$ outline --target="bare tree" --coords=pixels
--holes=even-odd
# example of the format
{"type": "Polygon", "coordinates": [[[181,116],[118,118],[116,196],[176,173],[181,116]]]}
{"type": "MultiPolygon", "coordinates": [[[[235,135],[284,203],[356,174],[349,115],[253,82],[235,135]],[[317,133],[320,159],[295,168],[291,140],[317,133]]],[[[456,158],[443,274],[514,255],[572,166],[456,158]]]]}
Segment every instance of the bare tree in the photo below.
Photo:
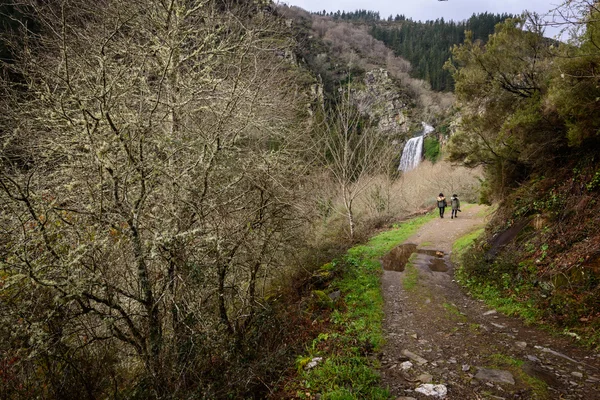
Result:
{"type": "Polygon", "coordinates": [[[350,238],[354,236],[356,223],[353,205],[356,199],[369,185],[376,177],[379,172],[384,171],[389,165],[391,153],[386,136],[381,134],[375,129],[369,126],[369,122],[360,114],[351,99],[351,89],[347,88],[342,91],[340,100],[330,112],[323,111],[325,118],[318,128],[320,132],[317,136],[318,144],[316,148],[322,149],[321,159],[324,165],[331,174],[341,194],[348,225],[350,238]]]}
{"type": "MultiPolygon", "coordinates": [[[[24,24],[16,34],[27,39],[7,42],[18,56],[13,64],[4,66],[20,78],[1,81],[3,110],[0,176],[2,299],[13,299],[0,309],[2,321],[18,331],[4,350],[42,368],[49,357],[76,359],[76,354],[98,354],[100,345],[111,349],[120,362],[135,365],[140,360],[154,397],[173,395],[184,384],[202,385],[185,381],[186,374],[194,374],[194,363],[224,342],[238,342],[252,326],[267,279],[283,261],[282,253],[294,243],[298,224],[295,205],[299,194],[294,151],[298,143],[299,85],[282,54],[288,45],[281,34],[281,24],[256,3],[246,5],[233,1],[134,0],[97,3],[67,0],[56,2],[25,1],[14,5],[38,22],[39,34],[24,24]]],[[[81,389],[91,398],[127,381],[122,377],[97,387],[81,389]]],[[[79,370],[79,381],[83,387],[88,380],[79,370]]]]}

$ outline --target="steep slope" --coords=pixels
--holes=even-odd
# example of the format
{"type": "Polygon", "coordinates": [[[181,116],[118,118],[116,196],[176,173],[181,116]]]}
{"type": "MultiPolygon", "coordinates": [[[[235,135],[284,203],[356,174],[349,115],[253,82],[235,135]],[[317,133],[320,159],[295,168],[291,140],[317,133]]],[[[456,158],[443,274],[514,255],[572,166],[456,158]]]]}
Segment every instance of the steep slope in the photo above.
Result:
{"type": "Polygon", "coordinates": [[[392,21],[373,23],[370,32],[374,37],[382,41],[397,55],[409,60],[413,67],[411,73],[413,77],[427,81],[433,90],[440,91],[454,91],[454,82],[450,73],[443,68],[446,61],[450,58],[452,46],[462,43],[465,38],[465,31],[471,31],[474,39],[486,42],[489,34],[493,33],[495,25],[514,16],[506,14],[476,13],[466,21],[446,21],[442,18],[434,21],[419,22],[399,16],[392,21]]]}
{"type": "MultiPolygon", "coordinates": [[[[311,14],[297,7],[279,6],[278,11],[288,18],[295,27],[298,40],[298,59],[304,61],[310,70],[322,80],[326,99],[333,99],[340,84],[351,83],[364,84],[365,74],[371,71],[383,69],[387,72],[392,84],[404,99],[403,103],[407,105],[407,116],[418,127],[422,119],[431,120],[445,114],[454,101],[452,95],[431,91],[426,82],[411,77],[410,72],[412,68],[410,63],[404,59],[395,55],[384,43],[372,37],[369,33],[369,26],[359,20],[354,23],[328,16],[311,14]]],[[[385,85],[389,86],[387,79],[385,85]]]]}
{"type": "Polygon", "coordinates": [[[492,301],[500,297],[504,299],[506,312],[519,313],[529,320],[551,324],[557,330],[595,347],[599,346],[600,306],[598,292],[600,281],[600,229],[597,199],[600,188],[598,153],[600,146],[599,76],[597,70],[600,54],[596,45],[600,32],[596,9],[583,7],[582,21],[587,24],[585,32],[576,38],[577,45],[552,43],[542,37],[540,28],[520,20],[499,24],[485,47],[469,38],[464,45],[454,48],[456,91],[462,118],[449,145],[451,159],[469,166],[483,165],[487,174],[481,201],[497,201],[498,209],[482,241],[463,259],[465,283],[471,290],[492,301]]]}

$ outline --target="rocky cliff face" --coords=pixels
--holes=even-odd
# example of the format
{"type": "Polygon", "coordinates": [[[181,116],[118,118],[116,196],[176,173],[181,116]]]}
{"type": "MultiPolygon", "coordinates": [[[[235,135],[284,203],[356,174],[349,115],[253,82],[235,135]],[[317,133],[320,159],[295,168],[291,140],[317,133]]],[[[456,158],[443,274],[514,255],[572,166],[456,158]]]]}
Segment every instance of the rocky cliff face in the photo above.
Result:
{"type": "Polygon", "coordinates": [[[407,133],[410,129],[409,110],[409,97],[394,82],[389,76],[385,69],[376,69],[366,73],[363,81],[364,87],[353,89],[352,94],[353,100],[357,106],[360,112],[366,114],[375,121],[378,121],[378,128],[382,134],[390,135],[407,133]]]}

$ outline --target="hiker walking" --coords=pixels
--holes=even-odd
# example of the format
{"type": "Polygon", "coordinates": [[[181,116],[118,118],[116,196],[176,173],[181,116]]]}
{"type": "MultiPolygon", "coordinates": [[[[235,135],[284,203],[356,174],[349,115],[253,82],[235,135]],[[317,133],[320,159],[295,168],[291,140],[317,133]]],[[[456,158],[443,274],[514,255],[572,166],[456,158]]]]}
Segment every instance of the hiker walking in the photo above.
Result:
{"type": "Polygon", "coordinates": [[[440,218],[443,218],[445,209],[447,206],[447,202],[443,194],[444,193],[440,193],[437,199],[437,206],[438,204],[440,218]]]}
{"type": "Polygon", "coordinates": [[[451,209],[452,207],[451,214],[451,219],[457,217],[457,213],[462,210],[460,210],[460,201],[457,195],[455,194],[453,194],[451,198],[451,209]]]}

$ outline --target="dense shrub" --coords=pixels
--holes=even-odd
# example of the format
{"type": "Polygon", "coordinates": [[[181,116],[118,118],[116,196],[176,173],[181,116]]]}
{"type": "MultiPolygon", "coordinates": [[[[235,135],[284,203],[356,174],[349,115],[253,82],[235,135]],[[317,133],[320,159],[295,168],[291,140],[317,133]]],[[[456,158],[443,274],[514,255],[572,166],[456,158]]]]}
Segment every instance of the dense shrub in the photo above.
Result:
{"type": "Polygon", "coordinates": [[[440,153],[440,144],[438,139],[434,137],[426,137],[423,142],[424,158],[434,163],[439,159],[440,153]]]}

